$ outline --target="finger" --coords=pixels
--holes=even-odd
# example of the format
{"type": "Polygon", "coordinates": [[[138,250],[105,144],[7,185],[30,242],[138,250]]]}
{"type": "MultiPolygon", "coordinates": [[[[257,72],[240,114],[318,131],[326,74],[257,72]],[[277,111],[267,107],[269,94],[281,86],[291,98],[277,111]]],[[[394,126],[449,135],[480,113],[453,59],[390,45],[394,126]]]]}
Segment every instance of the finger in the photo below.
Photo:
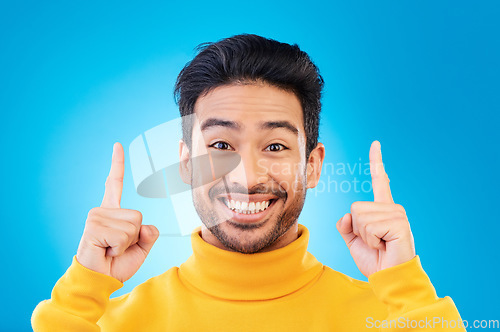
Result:
{"type": "Polygon", "coordinates": [[[354,214],[352,212],[353,224],[358,224],[358,227],[365,227],[367,224],[377,222],[384,220],[397,219],[399,220],[407,217],[402,212],[398,211],[386,211],[380,212],[370,212],[354,214]]]}
{"type": "Polygon", "coordinates": [[[397,232],[393,231],[397,228],[397,220],[390,219],[367,225],[366,230],[366,243],[371,247],[380,249],[385,248],[387,242],[393,241],[398,238],[397,232]]]}
{"type": "Polygon", "coordinates": [[[385,250],[386,248],[385,241],[382,239],[388,231],[386,222],[381,222],[383,223],[371,224],[367,225],[366,229],[365,238],[365,243],[371,248],[379,250],[385,250]]]}
{"type": "Polygon", "coordinates": [[[400,211],[391,211],[389,212],[378,212],[362,213],[356,214],[352,213],[352,218],[353,230],[356,235],[360,236],[364,243],[368,243],[369,237],[367,233],[369,232],[368,229],[374,226],[370,224],[378,223],[382,222],[386,220],[398,220],[405,217],[400,211]]]}
{"type": "Polygon", "coordinates": [[[389,203],[384,203],[369,201],[357,201],[351,204],[351,213],[356,214],[367,212],[390,212],[397,211],[405,214],[406,212],[403,206],[399,204],[389,203]]]}
{"type": "Polygon", "coordinates": [[[159,236],[159,232],[157,228],[153,225],[142,225],[140,231],[139,240],[137,244],[142,250],[146,257],[148,255],[152,247],[158,238],[159,236]]]}
{"type": "Polygon", "coordinates": [[[372,178],[372,184],[374,197],[374,201],[377,202],[393,203],[393,201],[389,183],[389,179],[385,171],[384,166],[382,161],[381,146],[379,141],[374,141],[371,146],[369,154],[370,164],[370,171],[372,178]]]}
{"type": "Polygon", "coordinates": [[[110,231],[123,232],[128,235],[128,240],[126,246],[126,248],[138,242],[139,238],[139,234],[141,225],[121,219],[107,219],[102,222],[102,226],[106,227],[106,233],[110,228],[110,231]]]}
{"type": "Polygon", "coordinates": [[[107,208],[120,208],[120,204],[123,186],[124,168],[124,153],[123,148],[121,144],[117,142],[113,145],[113,150],[111,167],[105,186],[105,192],[101,206],[107,208]]]}
{"type": "Polygon", "coordinates": [[[352,217],[350,213],[346,213],[337,223],[337,228],[340,234],[348,247],[349,248],[357,237],[354,233],[353,231],[352,222],[352,217]]]}
{"type": "Polygon", "coordinates": [[[104,242],[103,247],[106,247],[106,256],[115,257],[122,255],[125,251],[130,245],[130,239],[129,235],[125,232],[114,229],[103,230],[105,234],[104,237],[104,242]]]}
{"type": "Polygon", "coordinates": [[[118,209],[110,208],[112,209],[104,208],[106,209],[96,208],[98,210],[97,214],[101,217],[131,222],[139,227],[141,225],[143,216],[141,212],[137,210],[129,209],[118,209]]]}
{"type": "Polygon", "coordinates": [[[357,219],[355,215],[351,213],[351,217],[350,217],[353,233],[357,236],[362,238],[360,231],[360,224],[357,219]]]}

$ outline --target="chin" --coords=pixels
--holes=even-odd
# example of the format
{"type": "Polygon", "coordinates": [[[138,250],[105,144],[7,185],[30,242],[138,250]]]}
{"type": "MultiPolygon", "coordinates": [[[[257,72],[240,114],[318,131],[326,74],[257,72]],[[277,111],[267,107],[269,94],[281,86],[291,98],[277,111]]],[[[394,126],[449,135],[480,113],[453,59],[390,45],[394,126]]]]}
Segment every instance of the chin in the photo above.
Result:
{"type": "Polygon", "coordinates": [[[236,223],[229,220],[210,228],[211,233],[229,250],[249,254],[258,252],[270,246],[286,232],[278,222],[267,219],[258,224],[236,223]]]}

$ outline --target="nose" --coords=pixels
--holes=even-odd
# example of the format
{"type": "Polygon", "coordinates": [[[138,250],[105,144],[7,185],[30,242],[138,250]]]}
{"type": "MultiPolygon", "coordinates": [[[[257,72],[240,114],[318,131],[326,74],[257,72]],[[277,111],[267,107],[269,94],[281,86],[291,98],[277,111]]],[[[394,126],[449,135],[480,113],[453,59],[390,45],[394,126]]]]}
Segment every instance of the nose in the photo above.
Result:
{"type": "Polygon", "coordinates": [[[264,184],[269,180],[267,171],[264,160],[255,152],[249,149],[239,150],[241,160],[237,167],[227,174],[226,177],[227,180],[232,183],[236,183],[249,189],[259,184],[264,184]]]}

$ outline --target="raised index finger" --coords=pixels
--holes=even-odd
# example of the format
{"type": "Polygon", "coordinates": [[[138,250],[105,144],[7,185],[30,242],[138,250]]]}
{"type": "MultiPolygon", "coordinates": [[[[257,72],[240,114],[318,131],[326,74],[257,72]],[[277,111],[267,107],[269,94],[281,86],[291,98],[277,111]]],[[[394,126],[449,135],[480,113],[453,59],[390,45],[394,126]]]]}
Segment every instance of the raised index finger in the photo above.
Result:
{"type": "Polygon", "coordinates": [[[391,192],[389,183],[389,179],[383,165],[382,158],[381,149],[381,145],[379,141],[374,141],[371,146],[369,154],[370,164],[370,170],[372,178],[372,183],[374,198],[374,202],[394,203],[391,192]]]}
{"type": "Polygon", "coordinates": [[[123,186],[124,168],[124,151],[122,146],[120,143],[116,142],[113,147],[112,161],[111,166],[110,172],[106,181],[105,186],[105,193],[102,202],[101,207],[110,208],[120,208],[120,204],[123,186]]]}

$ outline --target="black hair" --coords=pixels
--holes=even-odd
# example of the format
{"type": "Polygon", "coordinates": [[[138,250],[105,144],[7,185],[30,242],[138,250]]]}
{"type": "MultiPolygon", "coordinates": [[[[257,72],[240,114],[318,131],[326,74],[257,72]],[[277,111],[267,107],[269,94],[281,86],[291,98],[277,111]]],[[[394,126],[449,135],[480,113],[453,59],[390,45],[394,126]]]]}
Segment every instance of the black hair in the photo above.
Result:
{"type": "Polygon", "coordinates": [[[174,91],[174,98],[179,107],[182,119],[183,139],[190,149],[191,145],[192,125],[191,121],[186,121],[186,115],[194,114],[194,107],[198,98],[205,95],[217,87],[230,84],[241,83],[263,82],[287,91],[293,92],[301,102],[306,140],[306,158],[318,143],[320,113],[321,109],[321,98],[324,82],[319,70],[306,53],[300,49],[296,43],[292,45],[252,34],[240,34],[211,43],[202,43],[196,47],[197,54],[192,61],[188,62],[178,75],[174,91]]]}

